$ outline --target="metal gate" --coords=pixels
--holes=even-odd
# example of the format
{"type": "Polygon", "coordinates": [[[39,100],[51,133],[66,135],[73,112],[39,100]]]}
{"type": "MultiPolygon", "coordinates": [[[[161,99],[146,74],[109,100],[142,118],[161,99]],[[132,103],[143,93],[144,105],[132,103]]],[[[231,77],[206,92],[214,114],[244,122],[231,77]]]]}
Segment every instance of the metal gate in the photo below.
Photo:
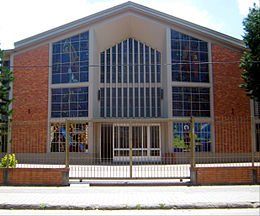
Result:
{"type": "Polygon", "coordinates": [[[164,148],[161,139],[161,128],[160,124],[156,123],[100,123],[98,127],[94,128],[93,124],[82,125],[81,124],[87,124],[81,121],[74,122],[66,121],[66,128],[66,142],[66,153],[67,157],[65,166],[70,167],[70,179],[185,179],[190,177],[190,152],[176,153],[162,153],[164,148]],[[95,143],[91,148],[87,139],[80,138],[87,141],[83,143],[77,145],[78,151],[71,153],[71,147],[74,142],[73,136],[81,137],[85,134],[89,134],[89,130],[93,130],[97,131],[97,139],[91,141],[95,143]],[[84,148],[84,151],[79,151],[84,148]],[[80,132],[83,127],[84,130],[80,132]]]}

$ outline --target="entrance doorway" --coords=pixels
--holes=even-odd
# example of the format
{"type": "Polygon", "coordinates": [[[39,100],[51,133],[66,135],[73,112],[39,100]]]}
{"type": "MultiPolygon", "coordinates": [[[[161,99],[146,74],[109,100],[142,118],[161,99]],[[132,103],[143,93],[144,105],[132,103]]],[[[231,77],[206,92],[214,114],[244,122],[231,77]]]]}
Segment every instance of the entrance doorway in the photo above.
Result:
{"type": "MultiPolygon", "coordinates": [[[[132,157],[133,161],[161,161],[161,139],[160,124],[132,124],[132,157]]],[[[101,154],[102,160],[125,161],[129,161],[130,159],[130,124],[115,124],[111,125],[102,124],[101,127],[101,154]]]]}

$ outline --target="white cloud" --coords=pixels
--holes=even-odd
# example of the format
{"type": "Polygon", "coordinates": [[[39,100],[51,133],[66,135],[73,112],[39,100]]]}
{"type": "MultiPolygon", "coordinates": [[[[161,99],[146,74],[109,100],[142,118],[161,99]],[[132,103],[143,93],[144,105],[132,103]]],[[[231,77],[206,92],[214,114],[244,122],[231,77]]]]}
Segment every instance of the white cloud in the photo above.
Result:
{"type": "Polygon", "coordinates": [[[240,14],[244,16],[245,16],[249,13],[249,9],[251,6],[252,8],[255,2],[259,7],[259,0],[238,0],[240,14]]]}

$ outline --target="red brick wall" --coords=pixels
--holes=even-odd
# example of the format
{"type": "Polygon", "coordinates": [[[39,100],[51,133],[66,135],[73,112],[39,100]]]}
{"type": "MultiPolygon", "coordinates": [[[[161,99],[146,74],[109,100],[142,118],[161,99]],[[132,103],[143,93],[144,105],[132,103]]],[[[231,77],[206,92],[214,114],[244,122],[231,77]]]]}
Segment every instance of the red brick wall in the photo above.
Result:
{"type": "MultiPolygon", "coordinates": [[[[69,169],[63,168],[57,168],[59,169],[51,168],[9,168],[9,184],[12,185],[61,185],[63,184],[62,179],[63,172],[69,172],[69,169]]],[[[5,168],[0,168],[0,183],[3,184],[3,176],[1,179],[1,174],[5,168]]]]}
{"type": "MultiPolygon", "coordinates": [[[[197,183],[200,184],[248,184],[252,183],[252,167],[204,167],[200,168],[196,168],[197,172],[197,183]]],[[[258,177],[257,182],[260,183],[260,167],[257,167],[257,175],[258,177]]]]}
{"type": "Polygon", "coordinates": [[[3,183],[4,178],[3,180],[4,177],[4,169],[0,169],[0,184],[4,184],[3,183]]]}
{"type": "Polygon", "coordinates": [[[14,126],[12,130],[12,136],[13,140],[12,147],[12,151],[17,152],[27,152],[46,152],[47,134],[47,123],[42,123],[40,127],[30,124],[30,121],[47,121],[48,111],[48,95],[49,53],[49,44],[18,54],[14,56],[14,74],[15,80],[13,86],[13,97],[16,99],[13,103],[14,115],[13,113],[14,126]],[[14,124],[19,121],[20,126],[21,121],[27,121],[26,125],[22,127],[14,124]],[[19,66],[31,66],[29,67],[17,67],[19,66]],[[45,66],[43,67],[31,67],[33,66],[45,66]],[[38,148],[35,148],[36,144],[38,148]]]}
{"type": "MultiPolygon", "coordinates": [[[[213,64],[213,81],[214,103],[215,129],[216,152],[251,152],[250,123],[250,100],[244,91],[238,87],[243,81],[241,78],[241,71],[239,68],[239,63],[222,63],[218,64],[213,64]]],[[[219,46],[221,45],[212,44],[212,62],[229,62],[240,61],[242,53],[234,51],[225,47],[219,46]]]]}

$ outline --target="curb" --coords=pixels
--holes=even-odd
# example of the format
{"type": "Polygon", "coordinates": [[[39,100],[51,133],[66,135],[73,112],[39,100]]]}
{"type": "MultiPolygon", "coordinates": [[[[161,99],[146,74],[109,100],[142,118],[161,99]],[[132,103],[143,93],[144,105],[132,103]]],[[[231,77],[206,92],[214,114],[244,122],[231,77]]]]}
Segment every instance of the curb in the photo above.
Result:
{"type": "Polygon", "coordinates": [[[249,202],[244,202],[242,203],[192,203],[172,204],[150,205],[125,205],[127,204],[121,205],[100,205],[96,204],[86,205],[63,205],[41,204],[0,204],[0,209],[24,209],[29,210],[33,209],[38,210],[132,210],[143,209],[141,210],[150,209],[152,210],[157,209],[184,209],[182,210],[189,209],[223,209],[230,208],[228,209],[241,208],[260,208],[260,202],[255,203],[249,202]]]}

